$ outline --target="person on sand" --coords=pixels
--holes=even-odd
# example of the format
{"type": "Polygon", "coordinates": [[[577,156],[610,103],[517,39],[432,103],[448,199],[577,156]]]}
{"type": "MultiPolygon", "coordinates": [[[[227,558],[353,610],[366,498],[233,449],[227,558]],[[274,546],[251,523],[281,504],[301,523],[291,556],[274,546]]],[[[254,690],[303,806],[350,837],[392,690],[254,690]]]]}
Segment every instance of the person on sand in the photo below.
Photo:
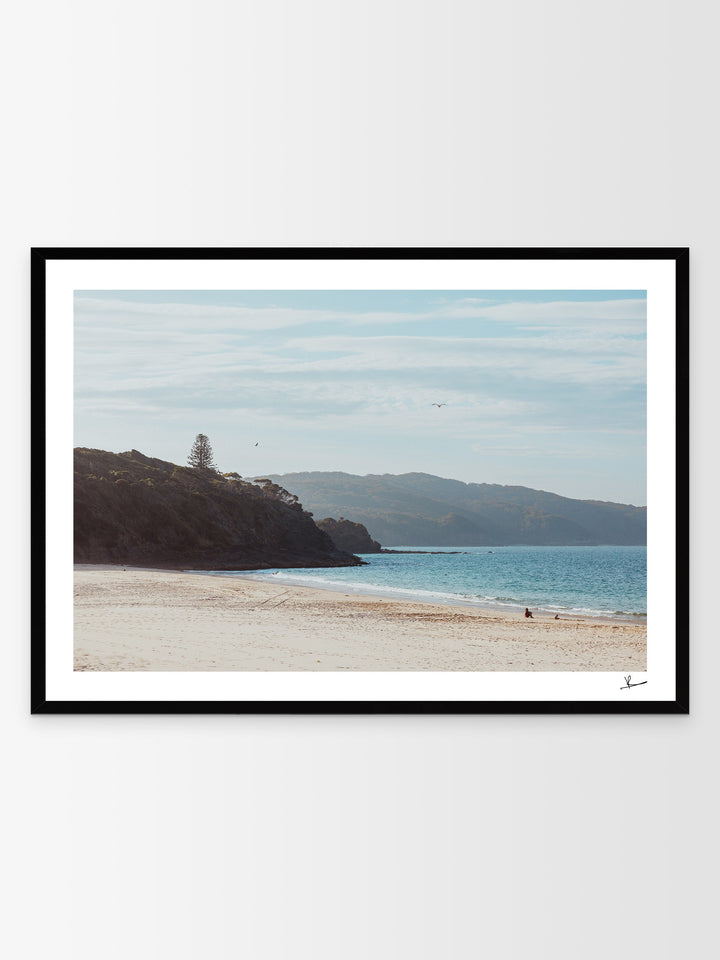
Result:
{"type": "Polygon", "coordinates": [[[527,608],[525,608],[524,614],[525,618],[533,618],[533,615],[531,611],[527,608]]]}

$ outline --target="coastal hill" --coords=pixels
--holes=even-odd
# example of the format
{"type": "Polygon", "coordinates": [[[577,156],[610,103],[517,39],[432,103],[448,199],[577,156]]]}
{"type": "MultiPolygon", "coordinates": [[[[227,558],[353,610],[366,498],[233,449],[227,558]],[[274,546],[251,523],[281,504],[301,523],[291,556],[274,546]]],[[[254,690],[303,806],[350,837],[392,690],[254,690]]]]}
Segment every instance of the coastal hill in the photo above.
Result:
{"type": "Polygon", "coordinates": [[[641,545],[646,543],[647,508],[609,502],[572,499],[526,487],[464,482],[421,473],[358,476],[339,472],[306,472],[273,475],[269,478],[299,497],[303,504],[317,516],[343,516],[365,525],[372,536],[384,545],[435,546],[507,545],[514,544],[543,545],[641,545]]]}
{"type": "Polygon", "coordinates": [[[255,569],[273,567],[314,567],[358,565],[363,561],[337,548],[328,534],[319,529],[296,497],[267,479],[256,482],[245,481],[238,475],[185,467],[149,457],[135,450],[119,454],[77,447],[74,452],[74,522],[76,563],[117,563],[177,568],[212,569],[255,569]]]}
{"type": "Polygon", "coordinates": [[[372,539],[364,525],[348,520],[341,516],[338,520],[327,518],[316,521],[317,527],[329,534],[336,546],[340,549],[353,554],[378,553],[382,550],[380,543],[372,539]]]}

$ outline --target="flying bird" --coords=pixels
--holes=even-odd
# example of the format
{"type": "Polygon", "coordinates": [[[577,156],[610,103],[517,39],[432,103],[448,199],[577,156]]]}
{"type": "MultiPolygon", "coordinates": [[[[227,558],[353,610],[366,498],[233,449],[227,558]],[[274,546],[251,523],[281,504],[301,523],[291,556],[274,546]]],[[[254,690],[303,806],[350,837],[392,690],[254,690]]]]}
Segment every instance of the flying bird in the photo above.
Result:
{"type": "Polygon", "coordinates": [[[447,405],[447,403],[432,403],[431,405],[435,406],[439,408],[443,406],[447,405]]]}
{"type": "Polygon", "coordinates": [[[254,445],[256,448],[259,444],[259,442],[256,442],[254,445]]]}

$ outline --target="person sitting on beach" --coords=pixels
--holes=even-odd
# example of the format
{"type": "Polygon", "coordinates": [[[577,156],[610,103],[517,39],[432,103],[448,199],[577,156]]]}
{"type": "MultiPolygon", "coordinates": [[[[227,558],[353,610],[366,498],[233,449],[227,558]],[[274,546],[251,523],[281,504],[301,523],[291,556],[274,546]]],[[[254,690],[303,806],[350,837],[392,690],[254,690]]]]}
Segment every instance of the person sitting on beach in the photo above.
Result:
{"type": "Polygon", "coordinates": [[[533,618],[533,615],[531,611],[530,612],[528,608],[525,608],[524,614],[525,618],[533,618]]]}

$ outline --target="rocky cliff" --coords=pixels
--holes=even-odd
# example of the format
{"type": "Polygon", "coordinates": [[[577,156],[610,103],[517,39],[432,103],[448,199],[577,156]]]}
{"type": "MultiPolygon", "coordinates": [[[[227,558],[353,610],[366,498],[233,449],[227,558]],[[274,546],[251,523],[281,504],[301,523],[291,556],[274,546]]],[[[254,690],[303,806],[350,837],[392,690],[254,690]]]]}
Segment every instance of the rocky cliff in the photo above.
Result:
{"type": "Polygon", "coordinates": [[[381,544],[372,539],[366,527],[362,524],[340,517],[340,519],[326,518],[316,522],[319,528],[329,534],[338,549],[352,553],[378,553],[381,549],[381,544]]]}
{"type": "Polygon", "coordinates": [[[118,454],[78,447],[74,452],[74,507],[75,563],[119,563],[193,569],[254,569],[277,567],[343,566],[360,564],[360,560],[338,548],[328,534],[320,530],[296,498],[275,484],[246,482],[238,475],[184,467],[146,456],[135,450],[118,454]]]}

